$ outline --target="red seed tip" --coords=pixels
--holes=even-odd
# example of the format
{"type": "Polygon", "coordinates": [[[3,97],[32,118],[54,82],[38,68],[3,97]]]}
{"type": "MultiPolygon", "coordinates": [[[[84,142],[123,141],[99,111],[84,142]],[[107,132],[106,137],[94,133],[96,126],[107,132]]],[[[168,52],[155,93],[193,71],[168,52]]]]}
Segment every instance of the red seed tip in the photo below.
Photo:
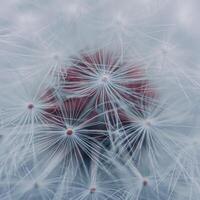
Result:
{"type": "Polygon", "coordinates": [[[148,181],[145,177],[143,181],[143,186],[147,186],[148,185],[148,181]]]}
{"type": "Polygon", "coordinates": [[[30,104],[27,105],[29,106],[27,106],[29,110],[31,110],[35,107],[34,106],[31,102],[30,104]]]}
{"type": "Polygon", "coordinates": [[[95,193],[96,192],[96,188],[95,187],[91,187],[93,188],[90,188],[90,193],[95,193]]]}
{"type": "Polygon", "coordinates": [[[70,128],[68,128],[66,132],[67,135],[70,136],[73,134],[73,130],[70,128]]]}

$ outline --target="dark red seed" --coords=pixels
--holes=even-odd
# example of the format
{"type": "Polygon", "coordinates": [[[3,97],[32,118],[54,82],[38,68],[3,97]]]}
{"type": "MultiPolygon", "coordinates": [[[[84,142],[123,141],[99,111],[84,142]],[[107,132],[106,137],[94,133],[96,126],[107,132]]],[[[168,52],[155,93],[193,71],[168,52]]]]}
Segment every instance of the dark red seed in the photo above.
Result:
{"type": "Polygon", "coordinates": [[[70,136],[73,134],[73,130],[70,128],[68,128],[66,132],[67,135],[70,136]]]}
{"type": "Polygon", "coordinates": [[[28,106],[28,109],[31,110],[35,107],[34,106],[31,102],[28,106]]]}
{"type": "Polygon", "coordinates": [[[96,191],[96,187],[95,189],[94,187],[90,189],[90,193],[95,193],[96,191]]]}

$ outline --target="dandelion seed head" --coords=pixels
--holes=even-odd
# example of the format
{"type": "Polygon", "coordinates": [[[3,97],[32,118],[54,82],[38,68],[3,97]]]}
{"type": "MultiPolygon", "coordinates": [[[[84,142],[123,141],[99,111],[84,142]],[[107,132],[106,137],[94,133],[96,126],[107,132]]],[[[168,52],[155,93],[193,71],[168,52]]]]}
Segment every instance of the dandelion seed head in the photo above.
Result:
{"type": "Polygon", "coordinates": [[[102,86],[102,84],[105,85],[109,84],[110,80],[111,82],[111,77],[109,73],[103,72],[104,73],[100,74],[100,77],[98,81],[100,85],[101,84],[102,86]]]}
{"type": "Polygon", "coordinates": [[[95,193],[96,191],[96,187],[91,187],[90,189],[90,193],[95,193]]]}
{"type": "Polygon", "coordinates": [[[40,184],[37,182],[36,181],[33,185],[34,188],[36,189],[40,188],[40,184]]]}
{"type": "Polygon", "coordinates": [[[113,17],[113,19],[116,23],[118,25],[122,27],[126,26],[127,24],[128,26],[128,21],[124,15],[120,12],[116,13],[115,13],[113,17]]]}
{"type": "Polygon", "coordinates": [[[34,104],[32,103],[28,103],[27,107],[29,110],[33,110],[34,106],[34,104]]]}
{"type": "Polygon", "coordinates": [[[198,68],[191,67],[196,60],[186,62],[188,49],[184,52],[184,43],[193,46],[192,40],[184,40],[183,34],[176,33],[175,26],[190,32],[198,32],[198,27],[193,26],[198,20],[197,7],[185,4],[169,0],[129,0],[125,3],[119,0],[103,1],[79,0],[48,0],[48,3],[37,0],[31,3],[24,0],[12,0],[2,3],[0,18],[0,43],[1,47],[0,60],[2,71],[0,77],[0,167],[0,199],[4,200],[13,199],[19,200],[30,199],[58,199],[83,200],[94,199],[102,200],[177,199],[199,199],[199,163],[199,134],[198,117],[199,89],[198,68]],[[168,11],[167,1],[175,7],[168,11]],[[167,30],[173,26],[173,37],[167,30]],[[176,43],[176,39],[181,42],[185,42],[181,44],[176,43]],[[156,12],[162,8],[164,12],[156,12]],[[193,96],[188,95],[190,89],[193,96]]]}
{"type": "Polygon", "coordinates": [[[66,134],[68,136],[70,136],[74,134],[74,130],[73,129],[69,127],[68,129],[67,127],[66,134]]]}
{"type": "Polygon", "coordinates": [[[61,53],[57,52],[58,53],[53,53],[51,56],[51,57],[54,61],[59,62],[62,60],[63,56],[61,53]]]}
{"type": "Polygon", "coordinates": [[[148,178],[144,177],[142,181],[144,187],[148,186],[149,181],[148,178]]]}
{"type": "Polygon", "coordinates": [[[152,127],[154,123],[154,120],[151,118],[145,118],[147,119],[142,119],[140,123],[141,125],[144,129],[148,129],[152,127]]]}
{"type": "Polygon", "coordinates": [[[166,56],[175,50],[176,50],[175,47],[176,46],[168,42],[165,42],[161,45],[160,50],[162,55],[165,56],[166,56]]]}

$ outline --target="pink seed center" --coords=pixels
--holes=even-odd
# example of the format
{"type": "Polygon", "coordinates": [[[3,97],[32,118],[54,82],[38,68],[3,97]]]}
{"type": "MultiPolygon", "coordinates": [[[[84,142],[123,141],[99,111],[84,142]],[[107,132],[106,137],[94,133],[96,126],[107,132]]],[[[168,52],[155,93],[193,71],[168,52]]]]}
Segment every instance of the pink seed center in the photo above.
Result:
{"type": "Polygon", "coordinates": [[[34,106],[31,102],[29,105],[28,103],[28,109],[31,110],[35,107],[34,106]]]}
{"type": "Polygon", "coordinates": [[[66,132],[67,135],[70,136],[73,134],[73,130],[70,128],[68,128],[66,132]]]}
{"type": "Polygon", "coordinates": [[[147,186],[148,185],[148,181],[147,180],[143,180],[143,186],[147,186]]]}
{"type": "Polygon", "coordinates": [[[94,187],[90,189],[90,193],[95,193],[96,191],[96,187],[95,189],[94,187]]]}

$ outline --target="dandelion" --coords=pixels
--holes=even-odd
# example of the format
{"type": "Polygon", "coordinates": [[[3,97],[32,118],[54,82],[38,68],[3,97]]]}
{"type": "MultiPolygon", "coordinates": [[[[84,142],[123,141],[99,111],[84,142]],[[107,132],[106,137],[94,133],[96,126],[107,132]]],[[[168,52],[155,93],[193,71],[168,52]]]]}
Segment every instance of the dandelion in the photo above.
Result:
{"type": "Polygon", "coordinates": [[[83,53],[80,58],[74,58],[72,62],[73,63],[72,67],[68,68],[67,72],[67,76],[64,81],[62,85],[63,91],[67,95],[78,97],[91,96],[91,100],[95,106],[96,105],[102,104],[105,110],[105,106],[107,105],[107,109],[116,107],[116,105],[123,104],[131,102],[135,103],[142,96],[150,96],[152,93],[151,89],[148,89],[148,82],[141,68],[135,64],[129,63],[128,64],[126,60],[121,60],[121,56],[113,53],[106,52],[106,50],[100,50],[95,53],[89,54],[83,53]]]}
{"type": "Polygon", "coordinates": [[[106,173],[104,169],[103,170],[99,168],[93,164],[89,169],[89,170],[84,173],[83,172],[79,172],[76,177],[72,184],[69,185],[69,190],[70,190],[68,198],[70,198],[73,200],[78,199],[83,200],[98,199],[96,200],[111,199],[115,199],[120,200],[124,198],[126,198],[126,196],[123,190],[122,183],[121,185],[120,179],[115,178],[113,174],[107,171],[106,173]]]}
{"type": "Polygon", "coordinates": [[[106,130],[101,129],[101,123],[98,119],[99,115],[94,112],[93,107],[89,104],[87,98],[83,99],[77,99],[70,99],[65,101],[51,113],[49,113],[49,122],[38,127],[35,139],[36,148],[39,154],[50,154],[50,159],[53,159],[57,155],[62,156],[66,163],[70,165],[70,161],[77,166],[76,167],[82,164],[87,165],[88,159],[96,160],[99,159],[103,160],[107,158],[98,151],[103,148],[99,138],[106,138],[106,130]]]}
{"type": "Polygon", "coordinates": [[[188,200],[199,199],[199,116],[199,77],[198,43],[194,40],[199,32],[197,27],[191,28],[196,24],[185,18],[191,10],[195,12],[197,5],[194,0],[182,7],[178,2],[169,0],[149,0],[127,1],[123,3],[119,1],[95,1],[85,0],[65,1],[61,0],[44,2],[37,0],[31,2],[13,0],[9,2],[2,2],[0,10],[0,146],[0,200],[7,200],[66,200],[188,200]]]}
{"type": "MultiPolygon", "coordinates": [[[[17,199],[23,198],[28,199],[52,199],[53,197],[59,182],[61,182],[62,178],[57,175],[56,174],[52,175],[52,165],[46,166],[45,167],[40,165],[34,167],[29,165],[23,165],[17,172],[16,174],[5,178],[3,187],[7,187],[9,188],[8,192],[7,190],[1,192],[0,196],[3,200],[16,198],[17,199]],[[38,167],[40,167],[40,171],[39,172],[38,167]]],[[[2,189],[2,184],[1,186],[1,191],[2,189]]]]}
{"type": "MultiPolygon", "coordinates": [[[[178,104],[172,104],[170,98],[167,101],[167,99],[156,101],[140,106],[140,109],[136,110],[133,108],[126,111],[126,118],[121,118],[123,122],[119,123],[118,132],[113,143],[114,148],[117,149],[117,157],[122,156],[125,162],[134,162],[140,171],[147,175],[152,174],[156,177],[157,176],[161,176],[163,172],[162,173],[163,166],[170,167],[171,165],[166,163],[170,160],[175,160],[175,155],[178,156],[178,152],[180,152],[183,147],[186,135],[182,134],[182,131],[177,131],[180,129],[186,118],[185,112],[178,108],[178,104]],[[180,122],[180,114],[182,117],[183,122],[180,122]],[[179,140],[180,134],[182,138],[182,141],[179,140]],[[172,110],[175,106],[176,111],[172,110]],[[171,115],[172,111],[175,114],[171,115]]],[[[110,133],[111,135],[113,131],[111,129],[110,133]]]]}

